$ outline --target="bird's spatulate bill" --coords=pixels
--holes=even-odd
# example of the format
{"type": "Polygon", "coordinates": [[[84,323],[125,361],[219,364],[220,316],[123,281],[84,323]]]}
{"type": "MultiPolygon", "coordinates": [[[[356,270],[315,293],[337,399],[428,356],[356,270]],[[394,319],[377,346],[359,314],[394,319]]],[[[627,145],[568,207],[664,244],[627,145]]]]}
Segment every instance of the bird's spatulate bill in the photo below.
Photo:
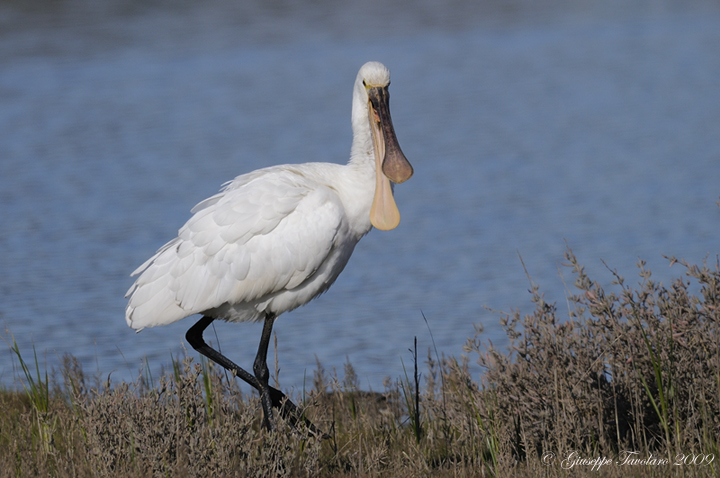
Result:
{"type": "Polygon", "coordinates": [[[382,173],[382,164],[385,153],[385,146],[379,122],[375,121],[371,113],[371,126],[373,134],[373,138],[376,169],[376,185],[374,197],[370,212],[370,217],[372,225],[376,228],[382,230],[391,230],[398,226],[400,219],[400,214],[394,199],[392,190],[389,179],[382,173]]]}
{"type": "Polygon", "coordinates": [[[401,150],[396,137],[389,112],[389,99],[387,88],[368,88],[369,102],[369,118],[373,139],[376,167],[376,189],[370,213],[371,224],[379,230],[392,230],[400,223],[400,214],[394,199],[390,181],[397,183],[404,182],[412,176],[413,168],[407,160],[401,150]]]}
{"type": "Polygon", "coordinates": [[[376,189],[374,198],[370,213],[371,224],[377,229],[386,231],[394,229],[399,225],[400,219],[400,214],[393,197],[393,194],[389,180],[380,172],[377,176],[376,189]]]}

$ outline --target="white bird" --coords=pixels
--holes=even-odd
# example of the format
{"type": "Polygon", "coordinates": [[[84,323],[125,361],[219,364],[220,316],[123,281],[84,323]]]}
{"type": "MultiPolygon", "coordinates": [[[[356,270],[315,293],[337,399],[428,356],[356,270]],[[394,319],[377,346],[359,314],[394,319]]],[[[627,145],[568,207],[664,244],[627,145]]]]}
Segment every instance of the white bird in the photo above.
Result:
{"type": "Polygon", "coordinates": [[[280,391],[268,386],[267,350],[274,321],[279,315],[305,304],[327,290],[345,267],[358,241],[374,227],[389,231],[399,225],[400,217],[393,195],[393,183],[405,182],[414,171],[399,147],[389,112],[389,70],[379,62],[369,62],[361,67],[354,84],[352,108],[353,139],[349,162],[345,164],[313,163],[273,166],[242,175],[225,184],[219,193],[201,202],[190,211],[194,214],[179,231],[178,235],[132,273],[137,279],[127,293],[126,322],[139,332],[143,328],[169,324],[194,314],[204,316],[187,332],[186,339],[197,351],[230,370],[259,391],[263,410],[263,426],[273,429],[272,406],[296,421],[297,409],[280,391]],[[253,368],[253,376],[207,345],[202,336],[204,330],[215,318],[231,322],[264,321],[263,332],[253,368]]]}

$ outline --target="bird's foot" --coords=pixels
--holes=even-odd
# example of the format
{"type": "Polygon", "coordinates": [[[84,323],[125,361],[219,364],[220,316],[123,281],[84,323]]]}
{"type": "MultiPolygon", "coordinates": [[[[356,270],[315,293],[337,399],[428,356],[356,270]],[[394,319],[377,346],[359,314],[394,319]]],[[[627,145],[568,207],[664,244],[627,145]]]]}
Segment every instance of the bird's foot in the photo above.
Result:
{"type": "Polygon", "coordinates": [[[302,422],[313,435],[325,439],[330,439],[331,437],[317,428],[310,420],[305,417],[303,412],[282,392],[272,387],[269,387],[270,397],[272,403],[272,407],[278,409],[283,417],[287,420],[293,428],[297,429],[300,422],[302,422]]]}

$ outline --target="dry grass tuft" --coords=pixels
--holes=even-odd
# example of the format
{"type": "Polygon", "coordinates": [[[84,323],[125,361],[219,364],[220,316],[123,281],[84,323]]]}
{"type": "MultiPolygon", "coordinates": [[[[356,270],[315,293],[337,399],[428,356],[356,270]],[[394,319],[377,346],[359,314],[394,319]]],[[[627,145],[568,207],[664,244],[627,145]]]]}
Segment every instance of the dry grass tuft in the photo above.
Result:
{"type": "Polygon", "coordinates": [[[654,282],[642,262],[638,264],[641,280],[635,289],[616,274],[611,292],[590,280],[569,249],[566,255],[578,293],[569,297],[569,317],[560,319],[556,305],[545,302],[536,285],[531,288],[536,310],[524,316],[517,311],[500,317],[512,345],[506,354],[475,337],[467,342],[466,356],[459,360],[428,351],[424,383],[420,383],[416,369],[419,357],[396,382],[388,381],[382,394],[361,391],[352,364],[346,364],[343,378],[317,367],[313,390],[298,398],[308,418],[332,437],[324,441],[279,420],[277,433],[267,433],[260,428],[257,397],[242,395],[235,380],[206,362],[185,358],[155,384],[148,376],[131,383],[89,383],[76,359],[64,356],[59,380],[48,379],[37,366],[22,368],[26,390],[0,392],[0,476],[461,476],[715,476],[720,429],[720,310],[720,269],[683,263],[686,275],[667,286],[654,282]],[[485,372],[476,382],[468,372],[469,359],[474,356],[485,372]],[[569,468],[573,458],[613,460],[599,467],[586,461],[569,468]],[[620,464],[628,451],[651,463],[620,464]],[[695,457],[695,463],[672,464],[685,456],[695,457]]]}
{"type": "Polygon", "coordinates": [[[576,277],[575,286],[579,293],[569,297],[570,310],[568,320],[558,320],[556,305],[546,303],[535,285],[531,288],[536,311],[522,318],[518,312],[503,316],[502,322],[512,343],[513,354],[504,354],[489,346],[485,350],[477,340],[470,341],[468,349],[478,353],[478,363],[486,369],[482,395],[495,397],[492,402],[485,401],[484,413],[496,417],[503,428],[498,434],[506,439],[505,445],[519,461],[548,452],[564,454],[572,450],[582,450],[587,457],[598,454],[615,455],[624,450],[644,450],[672,460],[680,453],[717,453],[720,404],[720,364],[719,335],[720,275],[717,264],[714,269],[683,264],[690,279],[676,279],[668,288],[654,281],[642,260],[637,264],[642,282],[637,290],[632,288],[614,271],[616,292],[608,292],[589,279],[569,249],[566,258],[576,277]],[[695,296],[689,291],[692,285],[700,291],[695,296]]]}

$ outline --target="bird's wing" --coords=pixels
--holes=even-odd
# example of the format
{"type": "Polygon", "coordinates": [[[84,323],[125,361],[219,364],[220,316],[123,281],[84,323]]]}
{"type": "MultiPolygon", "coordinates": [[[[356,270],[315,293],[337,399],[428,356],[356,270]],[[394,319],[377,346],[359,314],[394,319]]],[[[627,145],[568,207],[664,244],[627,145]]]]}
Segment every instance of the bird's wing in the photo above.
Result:
{"type": "Polygon", "coordinates": [[[254,301],[282,290],[298,287],[321,266],[331,251],[337,233],[346,221],[342,204],[333,190],[309,178],[300,171],[285,167],[262,170],[242,176],[227,184],[221,192],[197,205],[193,210],[194,214],[180,230],[177,238],[165,245],[150,259],[132,274],[141,274],[128,292],[129,301],[126,313],[127,322],[135,329],[173,322],[187,316],[223,305],[254,301]]]}

